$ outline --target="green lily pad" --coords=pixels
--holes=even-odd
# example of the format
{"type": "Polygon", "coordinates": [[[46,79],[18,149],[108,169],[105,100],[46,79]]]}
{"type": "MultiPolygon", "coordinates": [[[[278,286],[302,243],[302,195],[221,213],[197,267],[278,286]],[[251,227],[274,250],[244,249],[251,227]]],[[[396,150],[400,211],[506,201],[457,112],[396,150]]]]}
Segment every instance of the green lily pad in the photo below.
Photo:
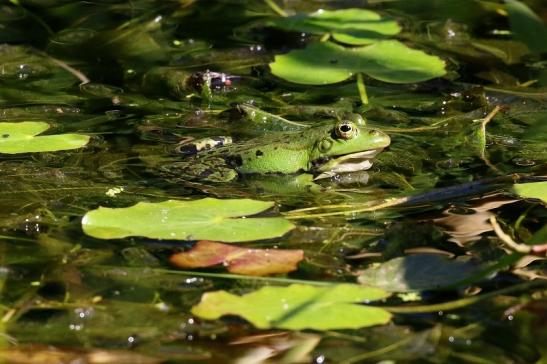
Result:
{"type": "Polygon", "coordinates": [[[39,134],[49,129],[50,125],[46,122],[32,121],[27,121],[23,122],[0,122],[0,153],[12,154],[23,153],[45,152],[75,149],[85,146],[89,141],[90,136],[78,134],[64,134],[37,136],[39,134]]]}
{"type": "Polygon", "coordinates": [[[102,239],[116,239],[131,236],[138,236],[156,239],[187,240],[213,240],[225,242],[237,242],[267,239],[281,236],[294,228],[293,224],[281,217],[271,217],[245,218],[247,216],[256,214],[272,207],[273,202],[244,199],[223,199],[205,198],[200,200],[186,201],[180,201],[170,200],[158,203],[141,202],[126,208],[106,208],[102,207],[88,212],[82,219],[82,226],[84,233],[90,236],[102,239]]]}
{"type": "Polygon", "coordinates": [[[310,14],[298,14],[288,17],[280,18],[273,21],[273,25],[288,31],[293,31],[313,33],[331,33],[334,39],[342,43],[353,45],[358,45],[369,44],[382,39],[398,34],[402,29],[399,25],[393,18],[383,17],[374,11],[352,8],[350,9],[336,10],[332,11],[326,10],[319,10],[310,14]]]}
{"type": "Polygon", "coordinates": [[[543,227],[536,231],[526,242],[526,244],[530,245],[534,245],[547,244],[547,225],[546,223],[543,227]]]}
{"type": "Polygon", "coordinates": [[[277,328],[294,330],[311,329],[317,330],[346,329],[358,328],[389,323],[392,314],[382,308],[367,306],[361,303],[382,299],[390,295],[381,289],[360,286],[352,284],[344,284],[322,287],[298,284],[294,284],[286,287],[264,287],[256,291],[240,296],[234,295],[224,291],[209,292],[203,295],[200,303],[192,308],[192,313],[204,319],[217,319],[224,315],[239,315],[260,329],[277,328]]]}
{"type": "Polygon", "coordinates": [[[519,184],[514,184],[513,189],[515,193],[522,197],[527,198],[533,198],[542,200],[545,203],[547,203],[547,180],[542,182],[525,183],[519,184]]]}
{"type": "Polygon", "coordinates": [[[540,17],[536,14],[527,5],[520,1],[514,0],[505,0],[507,12],[508,12],[510,25],[514,38],[526,44],[531,51],[536,53],[547,52],[547,27],[540,17]]]}
{"type": "Polygon", "coordinates": [[[393,292],[400,292],[441,289],[463,280],[471,276],[480,270],[480,266],[469,261],[461,261],[447,258],[443,256],[431,254],[418,254],[408,256],[395,258],[374,267],[369,268],[361,272],[358,279],[359,283],[384,289],[393,292]]]}
{"type": "Polygon", "coordinates": [[[286,54],[276,56],[274,62],[270,63],[272,74],[289,81],[302,84],[317,85],[331,84],[344,81],[360,71],[378,80],[393,83],[410,83],[423,81],[442,76],[446,73],[444,61],[439,58],[411,48],[396,40],[385,40],[364,47],[346,48],[330,42],[320,42],[312,43],[304,49],[292,51],[286,54]]]}

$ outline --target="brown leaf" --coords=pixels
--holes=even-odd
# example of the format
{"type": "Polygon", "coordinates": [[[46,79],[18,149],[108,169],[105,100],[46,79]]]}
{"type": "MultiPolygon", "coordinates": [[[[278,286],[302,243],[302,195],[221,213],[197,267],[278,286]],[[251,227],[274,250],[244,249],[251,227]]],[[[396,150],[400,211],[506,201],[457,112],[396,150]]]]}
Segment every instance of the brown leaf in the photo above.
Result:
{"type": "Polygon", "coordinates": [[[170,262],[174,265],[181,268],[201,268],[221,264],[225,265],[229,272],[238,274],[259,276],[271,274],[286,273],[297,269],[297,265],[303,258],[304,254],[302,250],[270,249],[253,249],[240,247],[232,245],[203,240],[198,242],[190,251],[175,254],[170,257],[170,262]]]}

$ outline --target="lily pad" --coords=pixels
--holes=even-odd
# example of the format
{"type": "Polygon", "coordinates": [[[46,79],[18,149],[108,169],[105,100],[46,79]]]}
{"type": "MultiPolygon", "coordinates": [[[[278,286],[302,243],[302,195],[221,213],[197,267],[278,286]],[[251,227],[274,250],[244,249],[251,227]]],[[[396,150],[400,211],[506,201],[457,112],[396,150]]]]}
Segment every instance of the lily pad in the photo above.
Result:
{"type": "Polygon", "coordinates": [[[138,236],[156,239],[185,240],[213,240],[227,242],[237,242],[267,239],[281,236],[294,228],[293,224],[281,217],[268,217],[246,218],[247,216],[259,213],[272,207],[273,202],[244,199],[224,199],[205,198],[200,200],[184,201],[169,200],[158,203],[141,202],[126,208],[106,208],[102,207],[88,212],[82,219],[83,232],[90,236],[102,239],[116,239],[131,236],[138,236]]]}
{"type": "Polygon", "coordinates": [[[271,274],[286,273],[296,270],[299,262],[303,259],[304,255],[303,250],[275,249],[251,249],[210,241],[199,241],[191,250],[175,254],[170,257],[170,262],[178,267],[185,268],[200,268],[212,266],[220,264],[225,265],[230,273],[259,276],[271,274]]]}
{"type": "Polygon", "coordinates": [[[363,9],[352,8],[348,9],[330,11],[322,9],[310,14],[299,14],[274,20],[273,24],[278,27],[289,31],[293,31],[313,33],[331,33],[334,39],[342,43],[353,45],[358,45],[369,44],[374,42],[397,34],[401,31],[401,27],[394,19],[387,17],[383,17],[379,14],[373,11],[363,9]]]}
{"type": "Polygon", "coordinates": [[[400,292],[441,289],[448,286],[463,280],[478,272],[481,267],[469,261],[461,261],[448,258],[444,256],[432,254],[417,254],[408,256],[395,258],[383,263],[378,266],[369,268],[361,272],[358,279],[359,283],[384,289],[393,292],[400,292]]]}
{"type": "Polygon", "coordinates": [[[547,51],[547,27],[540,17],[536,14],[527,5],[520,1],[514,0],[505,0],[507,12],[508,12],[510,25],[514,38],[526,44],[531,51],[539,53],[547,51]]]}
{"type": "Polygon", "coordinates": [[[380,289],[360,286],[352,284],[343,284],[321,287],[299,284],[294,284],[286,287],[264,287],[256,291],[240,296],[231,294],[225,291],[208,292],[203,295],[200,303],[192,308],[192,313],[204,319],[217,319],[224,315],[239,315],[260,329],[277,328],[296,330],[309,329],[320,330],[343,329],[352,329],[389,323],[392,314],[382,308],[366,306],[362,303],[385,298],[390,294],[380,289]]]}
{"type": "Polygon", "coordinates": [[[292,51],[286,54],[276,56],[274,62],[270,63],[272,74],[289,81],[302,84],[317,85],[331,84],[343,81],[360,72],[381,81],[393,83],[410,83],[423,81],[442,76],[446,73],[444,61],[439,58],[411,48],[396,40],[385,40],[364,47],[346,48],[331,42],[320,42],[312,43],[304,49],[292,51]]]}
{"type": "Polygon", "coordinates": [[[529,245],[542,245],[547,244],[547,224],[545,224],[545,225],[533,234],[526,242],[529,245]]]}
{"type": "Polygon", "coordinates": [[[547,181],[542,181],[544,182],[539,182],[516,184],[512,187],[515,193],[522,197],[527,198],[533,198],[542,200],[545,203],[547,203],[547,181]]]}
{"type": "Polygon", "coordinates": [[[78,134],[64,134],[37,136],[39,134],[49,129],[50,125],[46,122],[34,121],[26,121],[22,122],[0,122],[0,153],[11,154],[26,153],[45,152],[76,149],[85,146],[89,141],[90,136],[78,134]]]}

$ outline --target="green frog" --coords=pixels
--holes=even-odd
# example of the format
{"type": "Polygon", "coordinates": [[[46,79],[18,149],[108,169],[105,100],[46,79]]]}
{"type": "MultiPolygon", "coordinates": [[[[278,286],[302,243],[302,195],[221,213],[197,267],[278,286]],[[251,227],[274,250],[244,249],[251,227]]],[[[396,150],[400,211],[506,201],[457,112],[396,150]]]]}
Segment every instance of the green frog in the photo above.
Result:
{"type": "Polygon", "coordinates": [[[390,137],[379,130],[368,128],[350,121],[340,121],[335,124],[321,125],[290,132],[276,132],[240,143],[230,144],[231,138],[219,138],[195,144],[190,148],[186,145],[175,148],[180,154],[196,153],[187,157],[182,161],[173,163],[165,167],[169,173],[191,180],[215,182],[228,182],[243,174],[293,174],[303,172],[313,173],[316,179],[327,177],[337,174],[365,170],[371,167],[374,156],[390,144],[390,137]]]}

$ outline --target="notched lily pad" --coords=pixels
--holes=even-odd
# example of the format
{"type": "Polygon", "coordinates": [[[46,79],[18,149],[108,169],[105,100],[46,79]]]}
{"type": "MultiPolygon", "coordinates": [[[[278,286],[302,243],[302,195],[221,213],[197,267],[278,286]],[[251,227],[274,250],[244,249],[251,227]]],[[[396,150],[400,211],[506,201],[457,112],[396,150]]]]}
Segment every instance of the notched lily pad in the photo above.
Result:
{"type": "Polygon", "coordinates": [[[526,198],[533,198],[542,200],[545,203],[547,203],[547,181],[543,181],[541,182],[525,183],[519,184],[515,184],[513,187],[514,192],[520,196],[526,198]]]}
{"type": "Polygon", "coordinates": [[[247,216],[256,214],[273,207],[273,202],[244,199],[224,199],[205,198],[200,200],[184,201],[169,200],[158,203],[141,202],[126,208],[106,208],[102,207],[88,212],[82,219],[82,226],[84,233],[90,236],[102,239],[115,239],[136,236],[158,239],[183,240],[213,240],[225,242],[238,242],[267,239],[281,236],[294,228],[293,224],[281,217],[266,217],[246,218],[247,216]]]}
{"type": "Polygon", "coordinates": [[[175,254],[170,257],[170,262],[174,265],[181,268],[199,268],[208,267],[220,264],[226,266],[229,272],[237,274],[260,276],[271,274],[287,273],[296,270],[298,263],[304,258],[304,251],[293,249],[251,249],[210,241],[199,241],[191,250],[175,254]]]}
{"type": "Polygon", "coordinates": [[[461,281],[471,276],[480,270],[480,266],[470,261],[463,261],[451,259],[443,256],[431,254],[417,254],[408,256],[395,258],[383,263],[378,266],[369,268],[361,272],[358,279],[359,283],[384,289],[393,292],[399,292],[441,289],[461,281]]]}
{"type": "Polygon", "coordinates": [[[387,17],[383,17],[376,12],[364,9],[351,8],[331,11],[322,9],[310,14],[299,14],[274,20],[271,24],[285,30],[320,34],[325,33],[331,33],[334,39],[342,43],[353,45],[358,45],[369,44],[374,42],[397,34],[401,31],[401,27],[394,19],[387,17]]]}
{"type": "Polygon", "coordinates": [[[364,47],[346,48],[330,42],[320,42],[312,43],[304,49],[294,50],[286,54],[276,56],[274,62],[270,63],[272,74],[289,81],[302,84],[317,85],[331,84],[343,81],[360,72],[381,81],[393,83],[408,83],[419,82],[446,75],[445,62],[439,58],[411,48],[396,40],[385,40],[364,47]]]}
{"type": "Polygon", "coordinates": [[[0,153],[11,154],[25,153],[46,152],[75,149],[85,146],[89,141],[90,136],[78,134],[64,134],[37,136],[39,134],[49,129],[50,125],[46,122],[34,121],[26,121],[22,122],[0,122],[0,153]]]}
{"type": "Polygon", "coordinates": [[[317,330],[352,329],[389,323],[392,314],[382,308],[366,306],[363,303],[388,297],[388,293],[380,289],[367,287],[351,284],[341,284],[323,287],[299,284],[294,284],[286,287],[264,287],[256,291],[240,296],[223,291],[208,292],[203,295],[200,303],[192,308],[192,313],[204,319],[217,319],[224,315],[238,315],[252,323],[256,327],[261,329],[278,328],[294,330],[311,329],[317,330]]]}

